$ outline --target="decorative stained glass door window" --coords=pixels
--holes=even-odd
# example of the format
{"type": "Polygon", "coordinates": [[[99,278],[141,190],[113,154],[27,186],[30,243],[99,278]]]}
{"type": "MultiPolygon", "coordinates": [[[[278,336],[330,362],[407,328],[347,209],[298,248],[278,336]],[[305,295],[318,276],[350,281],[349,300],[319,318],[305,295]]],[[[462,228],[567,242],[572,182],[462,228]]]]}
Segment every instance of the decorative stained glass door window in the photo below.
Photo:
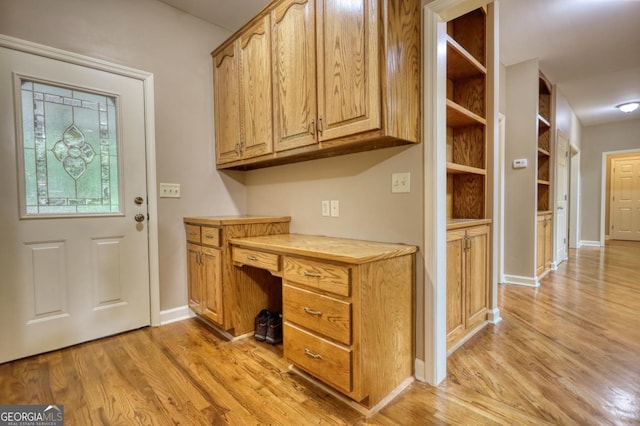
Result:
{"type": "Polygon", "coordinates": [[[21,78],[20,82],[22,113],[22,207],[23,217],[47,215],[90,215],[121,214],[119,182],[117,100],[115,96],[21,78]]]}

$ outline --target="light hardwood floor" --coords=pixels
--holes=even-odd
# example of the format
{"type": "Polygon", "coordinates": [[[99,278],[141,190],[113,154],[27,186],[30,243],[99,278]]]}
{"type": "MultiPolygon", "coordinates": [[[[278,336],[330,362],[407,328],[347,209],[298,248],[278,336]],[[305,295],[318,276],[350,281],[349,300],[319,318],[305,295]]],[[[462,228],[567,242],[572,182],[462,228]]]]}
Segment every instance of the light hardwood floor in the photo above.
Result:
{"type": "Polygon", "coordinates": [[[640,243],[611,242],[606,249],[586,248],[570,252],[571,260],[544,279],[539,289],[515,286],[499,286],[499,303],[504,321],[484,329],[449,358],[447,378],[438,388],[416,382],[380,412],[369,419],[290,372],[278,349],[247,339],[233,343],[224,341],[195,319],[155,328],[148,328],[5,364],[0,365],[0,404],[65,404],[66,425],[121,424],[245,425],[250,424],[297,425],[315,424],[406,425],[450,424],[459,425],[503,424],[632,425],[640,422],[640,243]]]}

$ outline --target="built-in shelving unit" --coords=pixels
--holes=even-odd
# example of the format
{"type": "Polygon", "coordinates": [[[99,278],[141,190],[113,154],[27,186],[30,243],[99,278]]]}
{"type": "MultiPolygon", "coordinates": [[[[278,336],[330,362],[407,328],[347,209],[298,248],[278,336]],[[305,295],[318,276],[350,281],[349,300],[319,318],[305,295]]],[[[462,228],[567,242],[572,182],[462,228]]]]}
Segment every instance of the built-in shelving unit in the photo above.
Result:
{"type": "Polygon", "coordinates": [[[542,212],[550,211],[551,177],[551,97],[551,85],[544,75],[540,72],[539,83],[538,122],[538,132],[537,191],[537,211],[542,212]]]}
{"type": "Polygon", "coordinates": [[[447,100],[446,104],[447,128],[447,216],[450,227],[462,220],[466,222],[470,219],[486,219],[486,158],[487,154],[486,139],[486,80],[487,76],[486,59],[486,12],[482,7],[447,23],[447,50],[447,100]]]}
{"type": "Polygon", "coordinates": [[[479,8],[447,22],[446,48],[447,89],[446,112],[447,136],[447,351],[451,353],[486,324],[488,307],[491,235],[491,221],[487,215],[488,162],[487,131],[487,83],[489,74],[487,68],[487,9],[479,8]]]}

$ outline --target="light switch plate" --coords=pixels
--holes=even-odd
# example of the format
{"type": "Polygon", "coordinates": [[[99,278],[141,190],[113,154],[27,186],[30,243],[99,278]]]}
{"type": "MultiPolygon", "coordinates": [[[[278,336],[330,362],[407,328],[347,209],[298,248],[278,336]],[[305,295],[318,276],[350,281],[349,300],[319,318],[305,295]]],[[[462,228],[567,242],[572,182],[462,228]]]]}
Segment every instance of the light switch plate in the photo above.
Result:
{"type": "Polygon", "coordinates": [[[330,213],[331,217],[339,217],[339,200],[331,200],[330,203],[330,213]]]}
{"type": "Polygon", "coordinates": [[[159,196],[161,198],[180,198],[180,184],[170,183],[160,183],[160,187],[159,196]]]}

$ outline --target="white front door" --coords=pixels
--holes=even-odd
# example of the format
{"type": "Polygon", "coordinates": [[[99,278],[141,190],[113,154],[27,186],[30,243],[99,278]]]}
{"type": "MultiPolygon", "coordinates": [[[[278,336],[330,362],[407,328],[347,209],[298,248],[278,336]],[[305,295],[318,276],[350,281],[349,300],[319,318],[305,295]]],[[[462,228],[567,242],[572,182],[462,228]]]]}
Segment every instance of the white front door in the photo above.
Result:
{"type": "Polygon", "coordinates": [[[631,156],[612,160],[611,195],[611,204],[610,217],[611,227],[610,234],[612,239],[640,241],[640,156],[631,156]]]}
{"type": "Polygon", "coordinates": [[[143,83],[139,80],[11,49],[0,47],[0,210],[1,235],[0,246],[0,363],[141,327],[150,324],[149,254],[147,219],[147,201],[143,83]]]}
{"type": "Polygon", "coordinates": [[[555,230],[556,234],[556,263],[559,264],[568,259],[568,180],[569,176],[568,172],[569,162],[569,141],[566,135],[561,132],[558,132],[556,156],[557,154],[557,176],[556,180],[557,184],[556,193],[556,226],[555,230]]]}

